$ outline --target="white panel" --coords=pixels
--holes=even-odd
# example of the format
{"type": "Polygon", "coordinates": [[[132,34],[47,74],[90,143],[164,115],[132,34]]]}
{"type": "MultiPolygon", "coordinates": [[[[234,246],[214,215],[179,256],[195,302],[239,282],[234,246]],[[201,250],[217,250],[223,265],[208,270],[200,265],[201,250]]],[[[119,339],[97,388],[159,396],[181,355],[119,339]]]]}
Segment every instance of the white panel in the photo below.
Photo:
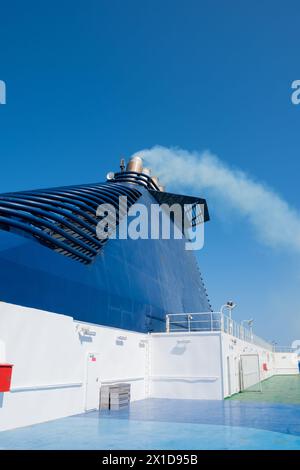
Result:
{"type": "Polygon", "coordinates": [[[222,399],[222,390],[220,337],[219,333],[172,333],[170,334],[155,334],[151,335],[151,347],[150,351],[151,361],[151,380],[150,393],[151,397],[162,398],[205,399],[222,399]]]}
{"type": "Polygon", "coordinates": [[[276,354],[275,352],[275,361],[276,373],[282,375],[295,375],[299,374],[298,359],[298,357],[296,353],[292,353],[288,352],[284,353],[277,352],[276,354]]]}

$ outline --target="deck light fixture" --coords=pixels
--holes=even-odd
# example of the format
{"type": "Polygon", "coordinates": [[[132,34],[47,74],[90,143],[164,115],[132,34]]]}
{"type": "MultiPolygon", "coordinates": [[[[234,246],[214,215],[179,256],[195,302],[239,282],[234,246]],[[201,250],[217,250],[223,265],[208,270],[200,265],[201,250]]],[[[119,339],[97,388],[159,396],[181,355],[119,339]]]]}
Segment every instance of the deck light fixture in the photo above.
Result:
{"type": "Polygon", "coordinates": [[[79,336],[83,337],[84,336],[96,336],[96,331],[84,326],[81,326],[77,325],[76,329],[77,329],[79,336]]]}
{"type": "Polygon", "coordinates": [[[231,321],[232,311],[237,305],[235,302],[231,301],[227,301],[227,303],[222,305],[220,309],[220,313],[223,315],[225,309],[228,309],[229,311],[229,317],[231,321]]]}

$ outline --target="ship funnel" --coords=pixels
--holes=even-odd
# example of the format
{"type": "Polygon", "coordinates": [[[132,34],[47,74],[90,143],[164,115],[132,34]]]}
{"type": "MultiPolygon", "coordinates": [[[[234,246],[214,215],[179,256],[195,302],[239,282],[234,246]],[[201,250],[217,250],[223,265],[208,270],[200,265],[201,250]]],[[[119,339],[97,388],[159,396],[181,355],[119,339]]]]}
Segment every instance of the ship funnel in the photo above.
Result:
{"type": "Polygon", "coordinates": [[[134,172],[141,173],[143,169],[143,161],[141,157],[137,156],[133,157],[129,160],[129,161],[126,168],[126,171],[130,172],[130,171],[134,172]]]}

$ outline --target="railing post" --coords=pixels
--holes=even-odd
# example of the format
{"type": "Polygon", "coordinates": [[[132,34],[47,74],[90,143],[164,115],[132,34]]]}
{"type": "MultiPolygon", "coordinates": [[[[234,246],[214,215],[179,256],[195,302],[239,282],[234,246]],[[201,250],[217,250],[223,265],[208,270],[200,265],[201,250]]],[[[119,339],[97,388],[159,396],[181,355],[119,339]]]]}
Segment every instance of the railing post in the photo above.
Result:
{"type": "Polygon", "coordinates": [[[188,330],[190,333],[190,316],[188,313],[187,317],[188,321],[188,330]]]}
{"type": "Polygon", "coordinates": [[[231,318],[229,318],[229,334],[231,334],[232,336],[233,332],[233,322],[231,318]]]}
{"type": "Polygon", "coordinates": [[[166,329],[167,333],[170,333],[170,319],[168,313],[166,316],[166,329]]]}

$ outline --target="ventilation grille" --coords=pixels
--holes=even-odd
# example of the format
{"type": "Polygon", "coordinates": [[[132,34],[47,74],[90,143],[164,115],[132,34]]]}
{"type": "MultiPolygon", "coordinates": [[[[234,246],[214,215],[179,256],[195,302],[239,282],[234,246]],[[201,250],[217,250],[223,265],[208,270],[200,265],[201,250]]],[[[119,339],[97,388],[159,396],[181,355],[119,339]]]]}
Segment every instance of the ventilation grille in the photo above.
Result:
{"type": "Polygon", "coordinates": [[[111,204],[116,210],[118,225],[119,221],[119,196],[127,196],[127,210],[138,200],[141,194],[138,190],[117,183],[113,184],[95,184],[46,189],[40,190],[0,194],[0,229],[13,232],[28,237],[33,238],[45,246],[63,255],[86,264],[91,263],[102,248],[106,240],[99,240],[96,233],[96,227],[101,218],[96,216],[96,211],[100,204],[111,204]]]}
{"type": "Polygon", "coordinates": [[[162,192],[150,190],[149,191],[160,205],[165,204],[170,208],[174,204],[180,205],[182,209],[183,219],[181,222],[181,227],[188,229],[196,227],[198,225],[209,221],[209,214],[206,200],[201,198],[189,196],[180,195],[166,192],[162,192]]]}

